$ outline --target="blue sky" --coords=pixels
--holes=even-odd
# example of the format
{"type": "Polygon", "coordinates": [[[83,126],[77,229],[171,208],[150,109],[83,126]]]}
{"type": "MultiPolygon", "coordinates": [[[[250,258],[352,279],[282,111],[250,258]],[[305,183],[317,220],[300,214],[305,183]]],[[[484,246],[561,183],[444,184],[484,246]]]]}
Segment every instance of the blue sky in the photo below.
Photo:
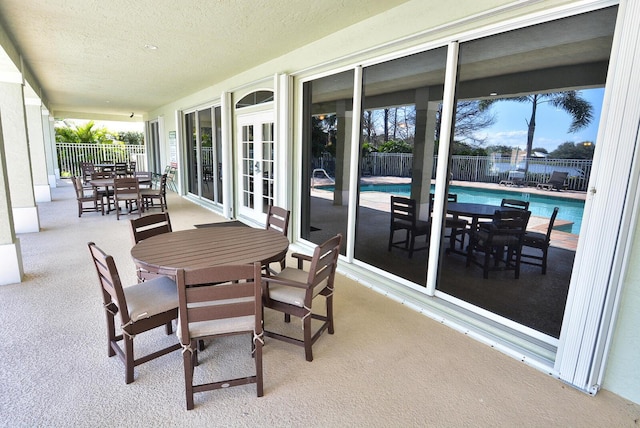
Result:
{"type": "MultiPolygon", "coordinates": [[[[581,96],[591,103],[593,107],[593,119],[590,125],[574,133],[567,133],[572,120],[569,114],[545,103],[538,105],[536,117],[536,126],[533,145],[534,148],[542,147],[551,152],[559,145],[568,141],[576,143],[586,141],[596,142],[597,133],[604,92],[604,88],[580,90],[581,96]]],[[[477,135],[487,139],[483,146],[496,145],[504,145],[526,149],[527,125],[531,112],[531,104],[507,101],[495,103],[492,108],[496,118],[496,123],[492,126],[481,131],[477,135]]]]}

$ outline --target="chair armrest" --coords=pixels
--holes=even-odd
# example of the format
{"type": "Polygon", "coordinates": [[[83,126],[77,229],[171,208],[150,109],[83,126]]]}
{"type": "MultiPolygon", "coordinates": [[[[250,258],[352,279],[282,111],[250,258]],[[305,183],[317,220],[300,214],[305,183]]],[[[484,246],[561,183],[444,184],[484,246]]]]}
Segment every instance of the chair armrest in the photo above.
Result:
{"type": "Polygon", "coordinates": [[[306,261],[311,262],[312,260],[312,256],[304,254],[298,253],[293,253],[292,252],[291,257],[298,259],[298,269],[302,269],[303,267],[303,262],[306,261]]]}

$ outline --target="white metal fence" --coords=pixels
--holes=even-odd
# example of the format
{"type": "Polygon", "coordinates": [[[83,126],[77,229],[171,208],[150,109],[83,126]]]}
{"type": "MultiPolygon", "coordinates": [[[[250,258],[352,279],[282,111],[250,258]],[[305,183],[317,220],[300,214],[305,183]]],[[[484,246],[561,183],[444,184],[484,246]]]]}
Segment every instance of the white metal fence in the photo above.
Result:
{"type": "MultiPolygon", "coordinates": [[[[523,159],[516,163],[507,158],[503,158],[492,156],[457,156],[452,156],[450,172],[454,180],[480,182],[497,183],[508,178],[510,171],[525,171],[525,165],[523,159]]],[[[569,189],[581,191],[586,191],[592,167],[592,160],[532,158],[528,160],[527,170],[524,180],[529,183],[545,183],[554,171],[568,172],[567,184],[569,189]]],[[[386,176],[411,177],[412,172],[413,154],[397,153],[372,153],[365,156],[362,160],[362,176],[386,176]]],[[[321,158],[314,158],[312,162],[312,169],[321,168],[328,172],[330,176],[335,176],[335,158],[328,154],[324,154],[321,158]]],[[[434,166],[431,178],[435,178],[436,164],[434,166]]],[[[434,160],[437,165],[437,155],[434,160]]]]}
{"type": "Polygon", "coordinates": [[[137,170],[147,170],[145,147],[144,145],[108,144],[72,143],[56,143],[57,159],[61,177],[65,177],[81,174],[80,166],[80,162],[106,163],[127,162],[135,161],[137,170]]]}

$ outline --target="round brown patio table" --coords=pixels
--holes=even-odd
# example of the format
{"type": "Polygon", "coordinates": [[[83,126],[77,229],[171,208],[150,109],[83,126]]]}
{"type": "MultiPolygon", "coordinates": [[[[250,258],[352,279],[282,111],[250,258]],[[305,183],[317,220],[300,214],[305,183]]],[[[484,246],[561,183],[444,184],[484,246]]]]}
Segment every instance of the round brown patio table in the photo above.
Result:
{"type": "Polygon", "coordinates": [[[286,254],[289,244],[288,238],[280,233],[269,230],[246,227],[220,226],[202,228],[183,230],[157,235],[139,242],[131,250],[132,257],[137,265],[151,272],[158,273],[169,273],[174,269],[182,268],[189,269],[229,264],[244,264],[260,262],[264,265],[270,262],[281,260],[286,254]]]}
{"type": "Polygon", "coordinates": [[[470,217],[472,221],[471,229],[473,230],[477,225],[479,219],[492,219],[496,210],[513,210],[513,208],[504,207],[493,205],[475,203],[471,203],[449,202],[447,205],[447,213],[457,216],[470,217]]]}

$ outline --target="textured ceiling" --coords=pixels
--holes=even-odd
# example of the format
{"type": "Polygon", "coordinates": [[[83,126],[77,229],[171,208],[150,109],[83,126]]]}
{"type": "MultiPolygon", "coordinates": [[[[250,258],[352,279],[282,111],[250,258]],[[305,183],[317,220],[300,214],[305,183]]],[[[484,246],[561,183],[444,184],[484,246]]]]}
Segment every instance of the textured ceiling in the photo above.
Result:
{"type": "MultiPolygon", "coordinates": [[[[146,112],[185,95],[196,91],[346,27],[397,6],[408,0],[324,0],[319,2],[288,0],[182,0],[178,1],[138,0],[0,0],[0,23],[14,43],[41,86],[43,96],[52,110],[59,111],[122,115],[129,112],[146,112]],[[148,50],[144,45],[156,45],[158,50],[148,50]]],[[[4,54],[0,51],[0,71],[10,66],[4,54]]]]}

